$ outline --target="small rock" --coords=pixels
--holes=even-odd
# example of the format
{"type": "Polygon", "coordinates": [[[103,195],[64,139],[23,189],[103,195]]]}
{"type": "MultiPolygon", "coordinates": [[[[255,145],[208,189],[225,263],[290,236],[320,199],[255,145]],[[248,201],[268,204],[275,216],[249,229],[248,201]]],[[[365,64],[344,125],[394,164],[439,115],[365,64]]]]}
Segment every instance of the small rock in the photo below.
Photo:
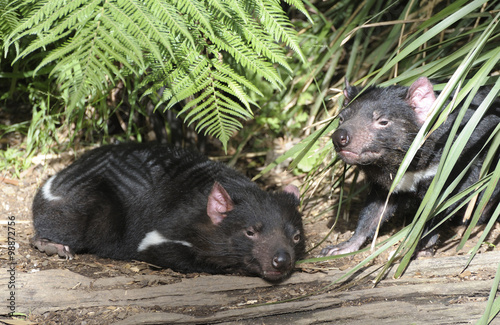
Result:
{"type": "Polygon", "coordinates": [[[16,191],[15,190],[12,186],[6,185],[7,186],[3,186],[2,189],[3,192],[8,195],[15,195],[16,191]]]}

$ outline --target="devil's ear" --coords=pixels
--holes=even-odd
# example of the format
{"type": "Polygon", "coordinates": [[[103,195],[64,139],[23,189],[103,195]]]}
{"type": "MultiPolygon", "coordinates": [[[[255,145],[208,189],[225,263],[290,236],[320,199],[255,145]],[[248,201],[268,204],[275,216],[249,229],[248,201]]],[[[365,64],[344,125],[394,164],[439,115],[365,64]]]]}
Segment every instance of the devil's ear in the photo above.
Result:
{"type": "Polygon", "coordinates": [[[343,93],[345,98],[344,101],[343,105],[346,106],[359,94],[359,89],[353,86],[350,86],[350,85],[347,79],[346,79],[345,83],[345,87],[343,93]]]}
{"type": "Polygon", "coordinates": [[[418,121],[422,126],[430,113],[432,105],[436,99],[432,84],[427,77],[420,77],[410,86],[407,93],[406,98],[407,103],[412,107],[415,112],[418,121]]]}
{"type": "Polygon", "coordinates": [[[234,208],[234,204],[228,193],[220,183],[215,182],[209,195],[207,205],[207,214],[215,225],[219,224],[226,217],[226,213],[230,211],[234,208]]]}
{"type": "Polygon", "coordinates": [[[295,185],[289,184],[290,185],[286,185],[282,190],[283,192],[288,193],[293,195],[295,199],[294,201],[297,207],[300,205],[300,191],[295,185]]]}

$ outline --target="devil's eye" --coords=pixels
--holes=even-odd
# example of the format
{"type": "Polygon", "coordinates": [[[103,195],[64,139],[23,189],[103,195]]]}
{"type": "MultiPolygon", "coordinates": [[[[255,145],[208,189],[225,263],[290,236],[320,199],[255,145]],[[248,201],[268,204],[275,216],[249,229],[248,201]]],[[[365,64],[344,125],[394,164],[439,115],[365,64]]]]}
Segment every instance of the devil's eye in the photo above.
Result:
{"type": "Polygon", "coordinates": [[[293,239],[294,243],[296,243],[300,242],[301,238],[302,238],[300,232],[298,232],[294,234],[293,239]]]}
{"type": "Polygon", "coordinates": [[[254,237],[256,234],[256,232],[253,227],[250,227],[245,230],[245,232],[246,236],[250,238],[254,237]]]}
{"type": "Polygon", "coordinates": [[[378,116],[377,117],[375,120],[376,126],[381,127],[385,127],[389,125],[390,125],[390,119],[384,118],[386,117],[378,116]]]}

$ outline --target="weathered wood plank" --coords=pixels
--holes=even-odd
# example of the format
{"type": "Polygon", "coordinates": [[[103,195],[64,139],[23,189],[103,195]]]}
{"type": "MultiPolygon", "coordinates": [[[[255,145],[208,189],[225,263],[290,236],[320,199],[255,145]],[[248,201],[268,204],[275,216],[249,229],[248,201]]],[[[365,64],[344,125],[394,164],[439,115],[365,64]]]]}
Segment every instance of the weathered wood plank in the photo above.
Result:
{"type": "MultiPolygon", "coordinates": [[[[445,324],[472,323],[478,320],[484,311],[485,305],[500,258],[500,252],[489,252],[477,256],[467,270],[466,276],[458,276],[468,256],[456,256],[413,261],[401,279],[394,279],[390,276],[373,289],[367,282],[342,291],[332,290],[300,299],[277,304],[247,307],[252,304],[251,297],[257,290],[294,290],[309,283],[328,283],[340,277],[346,271],[332,270],[317,274],[297,273],[283,283],[274,286],[259,278],[217,275],[183,279],[179,282],[165,285],[147,286],[148,282],[161,279],[157,276],[124,276],[94,280],[67,270],[48,270],[30,274],[24,273],[16,274],[16,312],[39,315],[49,312],[63,312],[71,309],[110,306],[134,306],[145,308],[156,306],[167,307],[213,307],[213,312],[198,316],[183,311],[139,313],[124,319],[116,324],[153,324],[158,322],[183,324],[202,323],[252,324],[257,323],[274,324],[286,322],[297,324],[329,323],[356,324],[372,324],[377,321],[386,324],[414,323],[419,324],[445,324]],[[144,287],[130,284],[147,283],[144,287]],[[243,303],[246,299],[250,299],[247,306],[243,303]]],[[[7,268],[0,270],[0,283],[7,283],[9,279],[7,268]]],[[[357,278],[374,273],[380,266],[372,266],[365,269],[357,278]]]]}
{"type": "Polygon", "coordinates": [[[194,323],[212,323],[253,324],[257,323],[274,324],[282,324],[285,319],[294,324],[310,324],[316,322],[340,322],[344,324],[373,324],[377,321],[387,323],[443,324],[449,322],[449,324],[466,323],[477,321],[484,311],[485,302],[491,286],[491,281],[466,281],[451,284],[447,283],[417,284],[366,289],[353,291],[328,293],[316,295],[303,300],[289,302],[285,303],[247,308],[221,311],[211,316],[203,317],[183,316],[170,313],[136,315],[116,324],[154,324],[161,320],[167,323],[187,324],[194,323]],[[460,301],[460,297],[475,297],[475,301],[460,301]]]}

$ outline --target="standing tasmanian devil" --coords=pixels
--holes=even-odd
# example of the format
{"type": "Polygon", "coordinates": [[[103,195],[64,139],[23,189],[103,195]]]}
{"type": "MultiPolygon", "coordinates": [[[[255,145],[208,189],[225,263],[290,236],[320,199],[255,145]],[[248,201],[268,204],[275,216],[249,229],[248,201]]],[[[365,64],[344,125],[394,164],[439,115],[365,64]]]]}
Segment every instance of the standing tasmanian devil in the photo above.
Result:
{"type": "MultiPolygon", "coordinates": [[[[340,125],[332,136],[334,147],[340,158],[348,164],[356,165],[363,171],[371,184],[371,188],[365,205],[360,214],[357,227],[351,239],[336,246],[328,246],[321,251],[321,255],[335,255],[357,251],[366,241],[374,236],[394,176],[417,133],[425,121],[436,98],[432,85],[427,78],[421,77],[409,87],[391,86],[386,88],[372,87],[364,91],[354,100],[359,93],[359,89],[347,86],[344,92],[347,107],[339,114],[340,125]]],[[[459,113],[457,108],[437,130],[432,133],[420,149],[391,197],[382,218],[383,222],[394,214],[405,212],[415,214],[418,205],[424,196],[435,174],[449,133],[459,113]]],[[[478,125],[458,160],[450,179],[455,179],[454,175],[458,175],[479,151],[496,126],[500,123],[498,100],[478,125]]],[[[472,167],[455,192],[461,191],[479,179],[479,173],[484,157],[480,157],[479,161],[472,167]]],[[[461,127],[467,122],[484,97],[484,90],[474,99],[463,120],[461,127]]],[[[483,218],[492,212],[492,207],[496,206],[500,198],[500,187],[498,184],[484,213],[483,218]]],[[[427,255],[437,239],[436,234],[420,244],[422,252],[427,255]]],[[[500,149],[495,154],[500,158],[500,149]]]]}
{"type": "Polygon", "coordinates": [[[48,180],[36,194],[33,204],[33,216],[36,233],[32,241],[35,247],[50,255],[57,253],[62,257],[72,258],[74,253],[92,253],[104,257],[119,259],[136,259],[183,272],[240,273],[259,276],[270,281],[280,281],[292,272],[295,262],[304,252],[304,238],[301,216],[298,211],[299,191],[295,186],[286,186],[283,192],[267,193],[244,176],[223,164],[214,162],[199,154],[163,145],[122,144],[106,146],[88,152],[77,161],[48,180]]]}

